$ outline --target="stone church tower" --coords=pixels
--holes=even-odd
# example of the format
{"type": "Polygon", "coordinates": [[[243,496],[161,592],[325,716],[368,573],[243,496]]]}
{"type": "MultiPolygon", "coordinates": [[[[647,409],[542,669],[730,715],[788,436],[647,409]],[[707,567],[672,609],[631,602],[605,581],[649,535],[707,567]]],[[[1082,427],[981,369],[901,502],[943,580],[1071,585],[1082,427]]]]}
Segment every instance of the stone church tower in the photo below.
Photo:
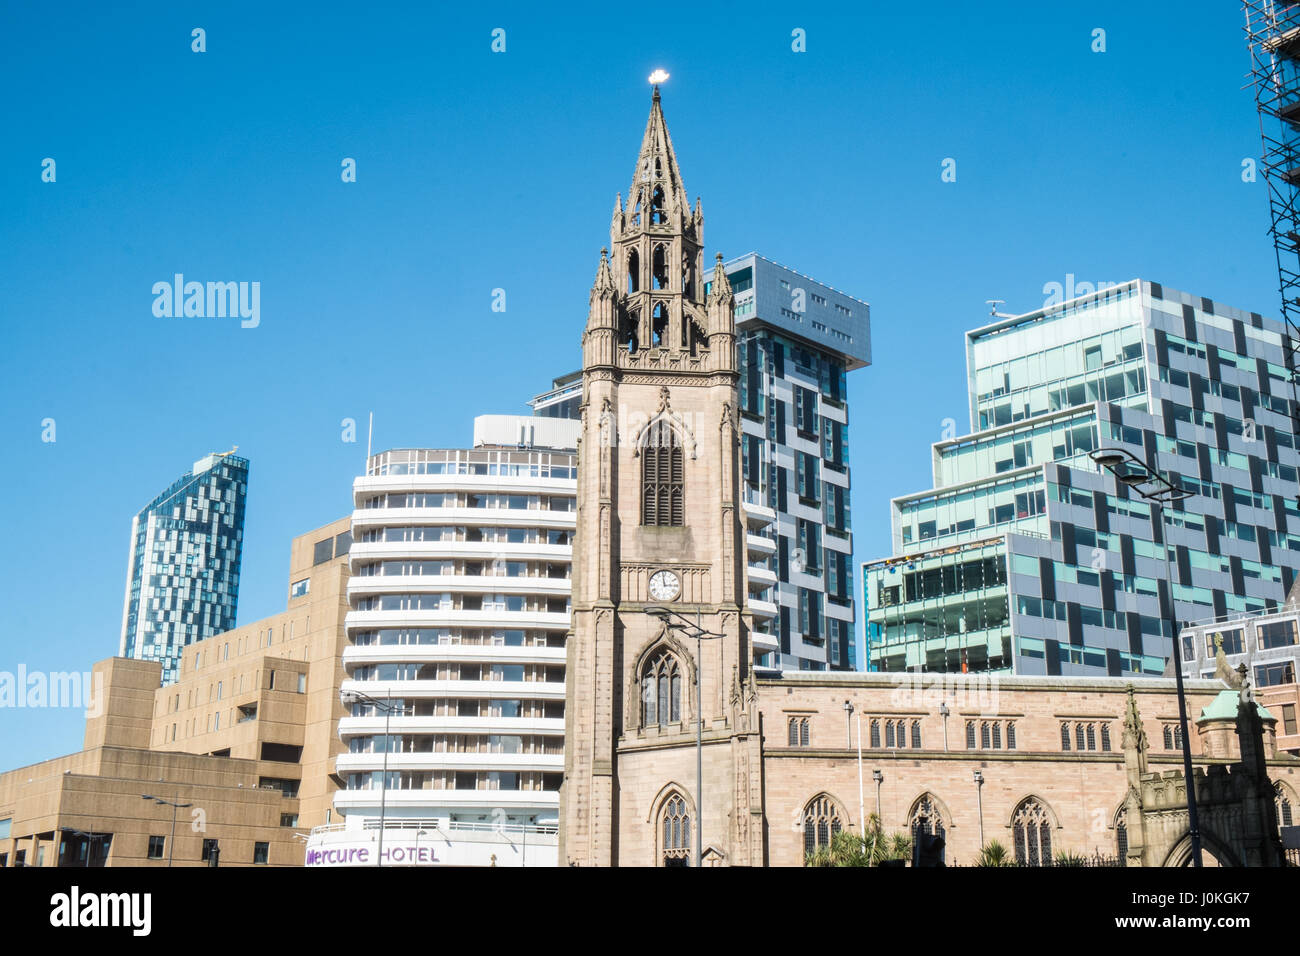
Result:
{"type": "Polygon", "coordinates": [[[583,338],[583,394],[572,590],[572,632],[568,638],[565,773],[560,812],[560,865],[695,865],[697,837],[702,837],[704,864],[762,864],[761,761],[751,660],[740,487],[735,330],[731,289],[718,256],[710,278],[704,271],[701,205],[691,209],[665,122],[657,85],[625,208],[620,195],[613,212],[609,249],[602,249],[583,338]],[[703,808],[697,806],[696,687],[699,677],[702,714],[703,808]],[[697,642],[693,629],[718,634],[697,642]],[[656,607],[672,609],[676,617],[653,612],[656,607]]]}

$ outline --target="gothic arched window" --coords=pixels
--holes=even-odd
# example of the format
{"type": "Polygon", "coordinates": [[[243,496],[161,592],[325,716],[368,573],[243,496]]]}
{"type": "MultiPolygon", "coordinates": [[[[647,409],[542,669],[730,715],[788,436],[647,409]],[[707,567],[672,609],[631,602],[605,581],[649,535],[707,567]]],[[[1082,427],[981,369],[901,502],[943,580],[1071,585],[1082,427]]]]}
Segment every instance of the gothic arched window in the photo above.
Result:
{"type": "Polygon", "coordinates": [[[1032,866],[1052,866],[1051,821],[1044,807],[1036,799],[1030,798],[1022,802],[1013,815],[1012,820],[1015,858],[1018,864],[1032,866]]]}
{"type": "Polygon", "coordinates": [[[648,426],[642,450],[642,474],[643,526],[682,526],[684,522],[684,473],[683,448],[675,431],[668,422],[661,419],[648,426]]]}
{"type": "Polygon", "coordinates": [[[652,289],[667,290],[669,286],[666,245],[662,244],[656,244],[653,251],[652,262],[652,289]]]}
{"type": "Polygon", "coordinates": [[[1012,750],[1016,749],[1016,734],[1014,722],[1008,722],[1006,726],[1006,743],[1007,749],[1012,750]]]}
{"type": "Polygon", "coordinates": [[[681,794],[673,794],[664,804],[662,812],[662,827],[663,865],[668,866],[688,866],[690,859],[691,833],[691,823],[688,806],[681,794]]]}
{"type": "Polygon", "coordinates": [[[658,303],[653,307],[651,329],[651,345],[655,348],[663,348],[669,345],[668,337],[669,319],[667,307],[664,303],[658,303]]]}
{"type": "Polygon", "coordinates": [[[639,291],[640,274],[639,253],[636,249],[631,249],[628,254],[627,277],[627,292],[632,293],[639,291]]]}
{"type": "Polygon", "coordinates": [[[870,746],[873,748],[880,748],[881,744],[880,725],[880,720],[872,718],[870,725],[870,746]]]}
{"type": "Polygon", "coordinates": [[[666,213],[664,208],[665,202],[665,197],[663,189],[661,185],[656,185],[652,193],[650,208],[650,225],[663,225],[667,223],[666,213]]]}
{"type": "Polygon", "coordinates": [[[1100,733],[1101,749],[1104,751],[1110,751],[1111,747],[1109,725],[1104,723],[1100,725],[1100,733]]]}
{"type": "Polygon", "coordinates": [[[1070,744],[1070,739],[1069,724],[1064,722],[1061,725],[1061,749],[1064,751],[1068,751],[1071,749],[1070,744]]]}
{"type": "Polygon", "coordinates": [[[825,793],[816,797],[805,806],[803,815],[804,847],[806,855],[815,852],[819,847],[829,845],[832,837],[842,829],[842,822],[838,811],[832,800],[825,793]]]}
{"type": "Polygon", "coordinates": [[[628,312],[622,319],[620,327],[620,344],[627,346],[631,354],[635,354],[639,347],[639,312],[634,310],[628,312]]]}
{"type": "Polygon", "coordinates": [[[976,734],[975,723],[969,720],[966,725],[966,745],[967,749],[976,749],[976,734]]]}
{"type": "Polygon", "coordinates": [[[657,652],[646,662],[641,678],[642,726],[647,727],[681,722],[681,674],[676,658],[664,648],[657,652]]]}
{"type": "Polygon", "coordinates": [[[909,830],[915,844],[921,834],[925,834],[945,837],[945,829],[934,799],[931,794],[925,793],[914,804],[909,820],[909,830]]]}
{"type": "Polygon", "coordinates": [[[1075,725],[1075,749],[1083,752],[1086,748],[1085,732],[1084,725],[1080,723],[1075,725]]]}
{"type": "Polygon", "coordinates": [[[1293,826],[1293,805],[1291,801],[1289,792],[1279,783],[1275,783],[1275,795],[1277,810],[1277,817],[1279,826],[1293,826]]]}
{"type": "Polygon", "coordinates": [[[1128,848],[1127,825],[1127,808],[1121,808],[1116,816],[1115,823],[1117,852],[1120,865],[1126,865],[1128,848]]]}
{"type": "Polygon", "coordinates": [[[911,746],[915,749],[920,749],[922,745],[921,736],[921,726],[919,721],[913,721],[911,728],[911,746]]]}

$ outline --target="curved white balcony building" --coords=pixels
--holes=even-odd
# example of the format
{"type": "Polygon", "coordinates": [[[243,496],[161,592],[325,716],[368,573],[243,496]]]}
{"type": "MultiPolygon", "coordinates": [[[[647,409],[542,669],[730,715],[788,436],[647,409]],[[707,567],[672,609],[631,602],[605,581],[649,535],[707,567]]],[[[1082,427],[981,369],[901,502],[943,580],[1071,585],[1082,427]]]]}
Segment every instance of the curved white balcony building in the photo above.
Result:
{"type": "MultiPolygon", "coordinates": [[[[353,538],[342,690],[351,699],[349,715],[340,720],[339,733],[347,751],[336,758],[335,771],[344,782],[334,805],[350,826],[377,827],[383,802],[386,820],[425,820],[445,833],[484,827],[546,829],[556,826],[563,766],[565,641],[569,625],[571,542],[575,525],[576,459],[571,450],[486,444],[468,450],[402,449],[375,454],[354,484],[353,538]]],[[[576,436],[577,422],[561,422],[566,434],[547,438],[576,436]]],[[[476,443],[492,431],[476,422],[476,443]]],[[[501,418],[517,431],[519,418],[501,418]]]]}

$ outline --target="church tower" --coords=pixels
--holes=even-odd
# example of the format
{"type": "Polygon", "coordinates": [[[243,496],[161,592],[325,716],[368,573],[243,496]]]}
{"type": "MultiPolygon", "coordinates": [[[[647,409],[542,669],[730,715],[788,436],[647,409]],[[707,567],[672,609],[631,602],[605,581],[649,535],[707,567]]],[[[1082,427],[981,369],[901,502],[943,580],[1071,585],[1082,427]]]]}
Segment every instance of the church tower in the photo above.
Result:
{"type": "Polygon", "coordinates": [[[583,394],[572,590],[572,631],[568,640],[565,777],[560,808],[560,865],[696,865],[700,837],[705,864],[761,864],[761,773],[750,652],[739,475],[736,351],[732,293],[719,256],[709,275],[704,272],[702,208],[690,206],[656,88],[625,206],[621,195],[613,208],[609,247],[601,251],[583,339],[583,394]],[[702,713],[702,787],[697,786],[696,719],[702,713]]]}

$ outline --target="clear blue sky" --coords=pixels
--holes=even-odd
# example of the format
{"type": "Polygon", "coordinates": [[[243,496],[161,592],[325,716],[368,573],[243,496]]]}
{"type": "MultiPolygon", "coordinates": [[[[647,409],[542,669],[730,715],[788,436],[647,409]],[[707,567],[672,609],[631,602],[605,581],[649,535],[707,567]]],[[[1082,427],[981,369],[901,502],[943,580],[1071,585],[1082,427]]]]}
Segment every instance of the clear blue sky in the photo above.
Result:
{"type": "MultiPolygon", "coordinates": [[[[616,192],[627,189],[649,104],[648,73],[669,69],[663,104],[690,194],[703,196],[708,254],[755,251],[872,303],[874,366],[850,375],[854,535],[858,560],[889,552],[888,498],[930,486],[929,449],[948,417],[968,431],[962,332],[983,323],[990,297],[1016,312],[1040,307],[1046,282],[1148,279],[1268,315],[1278,312],[1264,182],[1242,183],[1241,161],[1260,152],[1239,5],[1205,1],[1186,4],[1038,3],[833,6],[688,4],[555,6],[235,3],[88,5],[59,17],[38,6],[10,3],[0,15],[0,71],[6,110],[0,146],[0,274],[4,548],[0,553],[0,670],[80,671],[118,650],[130,516],[202,454],[236,445],[252,461],[239,620],[246,623],[284,608],[289,538],[349,512],[351,479],[363,466],[366,413],[375,412],[375,447],[466,445],[475,413],[516,411],[554,375],[576,369],[587,298],[616,192]],[[241,330],[236,320],[154,318],[150,286],[179,272],[192,279],[261,282],[261,327],[241,330]],[[339,440],[344,417],[360,423],[357,445],[339,440]],[[358,182],[340,182],[342,158],[357,159],[358,182]],[[206,29],[207,53],[191,53],[191,28],[206,29]],[[941,161],[957,159],[957,183],[940,182],[941,161]],[[492,289],[507,290],[507,312],[491,312],[492,289]],[[791,52],[792,29],[806,30],[807,53],[791,52]],[[43,158],[56,159],[57,182],[41,182],[43,158]],[[56,443],[41,442],[43,418],[56,419],[56,443]],[[506,29],[506,53],[490,52],[495,27],[506,29]],[[1106,30],[1106,53],[1091,52],[1093,29],[1106,30]]],[[[0,768],[78,749],[84,721],[77,710],[0,710],[0,768]]]]}

